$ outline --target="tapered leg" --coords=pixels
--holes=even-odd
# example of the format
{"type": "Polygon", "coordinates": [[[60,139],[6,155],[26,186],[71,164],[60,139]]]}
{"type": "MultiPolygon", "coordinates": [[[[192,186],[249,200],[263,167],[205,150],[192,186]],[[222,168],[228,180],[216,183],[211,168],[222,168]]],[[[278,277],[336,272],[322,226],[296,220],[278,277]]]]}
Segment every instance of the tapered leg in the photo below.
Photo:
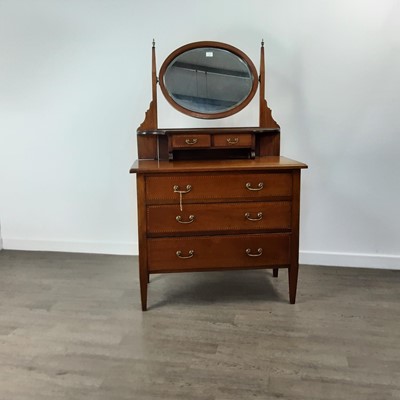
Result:
{"type": "Polygon", "coordinates": [[[288,271],[289,291],[290,304],[295,304],[296,298],[298,276],[299,262],[299,239],[300,197],[300,170],[292,171],[292,178],[293,176],[292,185],[293,183],[292,190],[293,194],[292,201],[292,224],[291,247],[291,259],[290,266],[288,271]]]}
{"type": "Polygon", "coordinates": [[[273,271],[273,277],[278,277],[278,273],[279,269],[278,268],[274,268],[273,271]]]}
{"type": "Polygon", "coordinates": [[[139,273],[140,287],[141,299],[142,311],[147,311],[147,287],[149,280],[149,274],[147,266],[147,241],[146,234],[147,230],[146,209],[145,184],[145,180],[143,174],[137,174],[137,196],[138,214],[138,228],[139,250],[139,273]]]}
{"type": "Polygon", "coordinates": [[[140,287],[141,299],[142,311],[146,311],[147,309],[147,289],[149,274],[140,270],[140,287]]]}
{"type": "Polygon", "coordinates": [[[297,288],[298,274],[298,264],[294,264],[296,265],[291,265],[289,269],[288,270],[289,292],[290,303],[295,305],[297,288]]]}

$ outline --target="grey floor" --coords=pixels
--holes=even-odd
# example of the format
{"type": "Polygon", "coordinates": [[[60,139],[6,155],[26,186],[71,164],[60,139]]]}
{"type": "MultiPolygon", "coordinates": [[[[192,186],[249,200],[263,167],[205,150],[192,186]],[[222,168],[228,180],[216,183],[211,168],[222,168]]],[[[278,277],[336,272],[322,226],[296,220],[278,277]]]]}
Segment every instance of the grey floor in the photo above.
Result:
{"type": "Polygon", "coordinates": [[[64,400],[187,399],[203,400],[292,399],[301,400],[324,399],[379,400],[400,399],[400,271],[301,266],[300,270],[297,305],[288,304],[287,274],[282,270],[278,279],[273,278],[270,270],[159,275],[152,276],[149,292],[149,311],[143,314],[140,310],[136,257],[34,252],[1,251],[0,256],[0,400],[64,400]]]}

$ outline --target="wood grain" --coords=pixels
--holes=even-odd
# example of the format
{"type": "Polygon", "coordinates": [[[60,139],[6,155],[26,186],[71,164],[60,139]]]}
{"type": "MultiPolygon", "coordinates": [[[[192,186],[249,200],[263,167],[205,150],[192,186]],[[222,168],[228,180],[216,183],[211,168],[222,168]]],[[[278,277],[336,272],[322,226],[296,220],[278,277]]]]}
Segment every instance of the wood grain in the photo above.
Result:
{"type": "Polygon", "coordinates": [[[182,212],[177,204],[169,205],[151,206],[147,207],[148,235],[153,236],[169,234],[175,234],[180,235],[189,233],[193,234],[196,233],[201,234],[214,231],[229,233],[240,231],[275,230],[289,230],[291,227],[291,202],[287,201],[277,202],[253,202],[236,203],[226,203],[222,205],[217,203],[205,204],[186,204],[182,212]],[[181,222],[177,221],[178,216],[181,222]]]}
{"type": "Polygon", "coordinates": [[[177,190],[189,192],[182,195],[185,202],[190,201],[201,201],[209,199],[222,203],[223,199],[256,201],[258,199],[272,199],[276,197],[290,197],[292,194],[292,174],[288,172],[276,172],[256,173],[244,173],[204,174],[191,175],[187,173],[185,174],[167,174],[163,176],[153,176],[151,175],[146,177],[146,199],[149,204],[164,203],[171,200],[174,204],[179,204],[179,193],[173,190],[176,186],[177,190]],[[187,190],[189,184],[191,190],[187,190]]]}
{"type": "Polygon", "coordinates": [[[290,233],[277,233],[275,234],[261,234],[227,235],[219,237],[211,236],[171,238],[157,238],[148,240],[148,268],[150,273],[161,272],[173,272],[197,270],[205,270],[266,267],[271,266],[288,266],[290,262],[290,233]],[[177,251],[182,252],[182,258],[176,255],[177,251]],[[246,254],[246,249],[250,249],[250,255],[246,254]]]}
{"type": "Polygon", "coordinates": [[[273,268],[273,276],[277,277],[279,268],[289,268],[289,296],[291,305],[295,303],[297,290],[298,266],[300,171],[306,165],[281,157],[267,157],[254,160],[249,169],[248,163],[242,163],[236,160],[230,165],[230,169],[221,169],[219,162],[194,162],[156,163],[149,161],[144,163],[144,168],[139,164],[136,170],[138,182],[139,246],[141,252],[146,252],[145,256],[140,257],[141,294],[143,312],[147,309],[147,284],[150,273],[239,269],[246,268],[273,268]],[[274,204],[286,204],[284,213],[276,212],[273,224],[254,224],[262,220],[263,215],[274,204]],[[202,164],[200,170],[183,169],[184,164],[195,166],[202,164]],[[242,209],[239,221],[230,213],[242,209]],[[248,203],[258,208],[244,211],[248,203]]]}
{"type": "Polygon", "coordinates": [[[170,172],[205,172],[215,171],[219,172],[228,171],[246,171],[247,169],[253,171],[259,170],[278,169],[282,170],[287,169],[302,169],[307,168],[306,164],[280,156],[267,156],[257,158],[253,160],[210,160],[182,161],[167,161],[145,160],[136,160],[132,166],[130,172],[133,173],[147,173],[156,174],[170,172]]]}

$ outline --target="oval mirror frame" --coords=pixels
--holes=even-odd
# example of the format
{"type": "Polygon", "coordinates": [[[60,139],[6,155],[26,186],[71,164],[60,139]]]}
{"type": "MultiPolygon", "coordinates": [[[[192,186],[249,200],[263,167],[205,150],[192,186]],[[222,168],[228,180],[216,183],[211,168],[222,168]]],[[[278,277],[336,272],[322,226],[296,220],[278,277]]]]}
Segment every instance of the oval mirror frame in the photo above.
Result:
{"type": "Polygon", "coordinates": [[[256,68],[250,58],[240,50],[230,45],[224,43],[212,41],[200,41],[187,44],[177,49],[166,58],[160,69],[159,78],[159,82],[162,93],[166,99],[174,108],[183,113],[192,117],[204,119],[216,119],[228,117],[238,112],[248,105],[256,93],[259,81],[256,68]],[[208,51],[215,49],[227,51],[235,56],[248,67],[248,70],[252,79],[251,87],[247,95],[235,105],[220,112],[216,112],[210,113],[193,110],[185,107],[177,102],[172,96],[165,83],[165,78],[169,68],[178,57],[189,51],[202,48],[206,48],[208,51]]]}

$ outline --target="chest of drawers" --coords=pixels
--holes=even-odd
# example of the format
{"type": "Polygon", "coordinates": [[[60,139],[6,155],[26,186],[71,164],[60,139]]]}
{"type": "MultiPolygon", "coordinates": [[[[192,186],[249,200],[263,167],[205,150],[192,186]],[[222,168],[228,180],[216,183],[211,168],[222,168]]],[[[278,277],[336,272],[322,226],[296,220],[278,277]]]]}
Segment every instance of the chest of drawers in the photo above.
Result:
{"type": "Polygon", "coordinates": [[[298,268],[300,170],[307,165],[283,157],[269,156],[249,160],[184,161],[176,162],[145,160],[137,160],[130,171],[137,174],[139,258],[140,280],[142,309],[147,310],[147,287],[150,274],[163,273],[240,269],[272,268],[276,277],[280,268],[288,269],[290,302],[295,303],[298,268]]]}
{"type": "Polygon", "coordinates": [[[137,180],[138,226],[140,284],[142,309],[147,310],[147,290],[150,274],[240,269],[273,269],[273,276],[277,278],[280,267],[288,270],[290,303],[295,303],[298,271],[300,172],[307,165],[280,156],[280,127],[273,117],[265,96],[265,73],[264,42],[261,43],[259,75],[251,59],[240,50],[225,43],[206,41],[189,43],[173,51],[164,61],[157,76],[155,45],[153,40],[152,55],[152,97],[144,119],[137,130],[138,159],[129,172],[136,174],[137,180]],[[233,116],[248,105],[258,91],[259,118],[257,126],[198,126],[160,128],[158,122],[157,84],[172,107],[190,117],[209,120],[216,120],[233,116]]]}

